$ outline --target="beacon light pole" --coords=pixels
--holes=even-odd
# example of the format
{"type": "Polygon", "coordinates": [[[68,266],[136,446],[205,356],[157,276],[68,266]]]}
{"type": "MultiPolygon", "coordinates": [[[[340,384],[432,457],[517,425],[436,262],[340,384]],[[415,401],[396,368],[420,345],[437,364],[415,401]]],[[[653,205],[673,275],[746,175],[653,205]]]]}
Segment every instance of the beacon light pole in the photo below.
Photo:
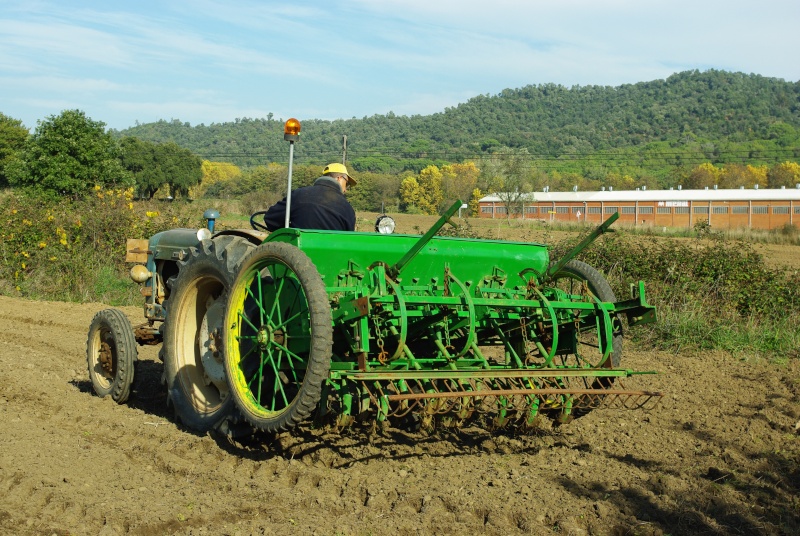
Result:
{"type": "Polygon", "coordinates": [[[293,154],[294,144],[299,138],[299,133],[301,129],[300,122],[294,118],[290,118],[285,122],[284,131],[284,139],[290,143],[288,170],[288,181],[286,201],[285,222],[285,227],[289,229],[290,219],[291,202],[292,180],[292,176],[293,154]]]}

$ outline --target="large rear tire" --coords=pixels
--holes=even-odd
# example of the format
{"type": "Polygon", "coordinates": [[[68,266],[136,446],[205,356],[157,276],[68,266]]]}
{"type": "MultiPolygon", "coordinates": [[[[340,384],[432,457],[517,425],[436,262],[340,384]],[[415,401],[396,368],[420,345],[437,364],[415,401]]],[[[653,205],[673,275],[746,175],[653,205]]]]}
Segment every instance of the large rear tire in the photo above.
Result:
{"type": "Polygon", "coordinates": [[[314,264],[301,250],[289,244],[268,242],[257,247],[242,264],[241,270],[231,290],[226,310],[225,333],[225,369],[232,397],[245,419],[258,429],[273,432],[290,429],[311,415],[320,400],[322,386],[329,372],[332,347],[332,328],[331,311],[325,286],[314,264]]]}
{"type": "Polygon", "coordinates": [[[164,364],[164,379],[167,387],[168,401],[173,407],[177,418],[188,428],[200,432],[226,428],[234,410],[224,373],[222,340],[224,309],[228,293],[242,260],[254,246],[242,237],[222,236],[212,240],[204,240],[195,248],[191,248],[187,259],[182,262],[165,307],[167,311],[162,352],[164,364]]]}
{"type": "Polygon", "coordinates": [[[116,309],[107,309],[97,312],[90,324],[87,341],[87,361],[89,377],[95,393],[101,397],[109,396],[116,402],[122,404],[128,400],[133,381],[135,364],[137,359],[138,349],[130,322],[122,312],[116,309]]]}

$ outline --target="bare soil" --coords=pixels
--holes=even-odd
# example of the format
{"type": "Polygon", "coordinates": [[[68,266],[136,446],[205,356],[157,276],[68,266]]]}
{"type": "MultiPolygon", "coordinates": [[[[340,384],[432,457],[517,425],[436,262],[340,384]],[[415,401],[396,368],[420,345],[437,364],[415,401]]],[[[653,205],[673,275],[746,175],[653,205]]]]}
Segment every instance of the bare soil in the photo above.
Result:
{"type": "MultiPolygon", "coordinates": [[[[521,435],[472,429],[417,435],[393,429],[378,433],[357,429],[337,433],[306,429],[274,436],[257,436],[244,442],[190,432],[173,422],[160,381],[162,367],[154,347],[141,347],[133,396],[125,406],[92,394],[85,363],[85,339],[90,319],[104,305],[34,302],[0,296],[0,386],[0,532],[7,534],[197,535],[302,534],[341,535],[394,534],[800,534],[800,438],[797,431],[800,418],[800,359],[771,362],[713,353],[684,355],[626,350],[623,365],[660,374],[631,379],[626,386],[664,391],[661,403],[652,411],[597,410],[566,425],[521,435]]],[[[138,307],[123,310],[136,323],[142,316],[138,307]]]]}

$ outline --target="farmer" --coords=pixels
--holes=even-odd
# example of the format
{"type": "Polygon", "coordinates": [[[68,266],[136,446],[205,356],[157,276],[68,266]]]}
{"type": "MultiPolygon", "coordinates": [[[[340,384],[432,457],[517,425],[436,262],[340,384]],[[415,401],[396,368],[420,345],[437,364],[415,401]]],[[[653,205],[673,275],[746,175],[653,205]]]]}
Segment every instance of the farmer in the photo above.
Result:
{"type": "MultiPolygon", "coordinates": [[[[332,163],[325,167],[322,176],[316,179],[313,185],[300,188],[292,192],[289,224],[290,228],[355,231],[355,211],[346,199],[344,195],[348,188],[356,184],[356,180],[350,176],[344,164],[332,163]]],[[[286,197],[268,209],[264,217],[265,226],[271,231],[285,227],[286,197]]]]}

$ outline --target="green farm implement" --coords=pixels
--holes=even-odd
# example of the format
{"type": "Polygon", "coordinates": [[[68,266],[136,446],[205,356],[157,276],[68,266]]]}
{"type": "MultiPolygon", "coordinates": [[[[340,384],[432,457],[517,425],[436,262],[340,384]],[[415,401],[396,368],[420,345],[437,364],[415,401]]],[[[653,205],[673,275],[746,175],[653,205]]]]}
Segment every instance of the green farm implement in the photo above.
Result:
{"type": "Polygon", "coordinates": [[[653,394],[613,389],[615,379],[633,374],[620,367],[622,314],[630,325],[653,321],[655,310],[646,303],[642,284],[633,299],[617,302],[607,282],[595,269],[570,258],[610,225],[613,218],[560,262],[551,265],[545,245],[434,236],[460,206],[458,201],[423,237],[285,229],[274,233],[245,259],[228,297],[224,323],[225,371],[231,395],[244,418],[257,428],[274,431],[289,429],[314,414],[343,426],[360,419],[411,419],[426,428],[436,423],[457,426],[478,416],[494,426],[532,424],[539,413],[555,414],[561,422],[601,404],[637,407],[649,401],[653,394]]]}

